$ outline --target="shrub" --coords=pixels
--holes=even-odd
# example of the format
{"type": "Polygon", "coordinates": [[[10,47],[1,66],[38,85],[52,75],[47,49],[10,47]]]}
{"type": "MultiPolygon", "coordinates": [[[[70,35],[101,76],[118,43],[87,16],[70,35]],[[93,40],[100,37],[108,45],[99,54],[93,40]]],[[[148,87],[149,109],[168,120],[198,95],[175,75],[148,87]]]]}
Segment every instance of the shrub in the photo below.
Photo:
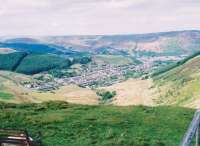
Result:
{"type": "Polygon", "coordinates": [[[116,97],[116,91],[111,91],[113,92],[107,91],[102,91],[104,90],[100,91],[99,91],[96,93],[97,95],[102,97],[102,100],[107,100],[112,99],[115,95],[116,97]]]}
{"type": "Polygon", "coordinates": [[[91,60],[91,57],[77,57],[73,59],[73,63],[75,64],[78,63],[82,64],[86,64],[90,62],[91,62],[92,58],[91,60]]]}
{"type": "Polygon", "coordinates": [[[67,77],[73,77],[77,75],[78,74],[74,71],[70,72],[69,71],[65,71],[54,69],[52,71],[51,69],[48,73],[54,77],[58,78],[67,77]]]}

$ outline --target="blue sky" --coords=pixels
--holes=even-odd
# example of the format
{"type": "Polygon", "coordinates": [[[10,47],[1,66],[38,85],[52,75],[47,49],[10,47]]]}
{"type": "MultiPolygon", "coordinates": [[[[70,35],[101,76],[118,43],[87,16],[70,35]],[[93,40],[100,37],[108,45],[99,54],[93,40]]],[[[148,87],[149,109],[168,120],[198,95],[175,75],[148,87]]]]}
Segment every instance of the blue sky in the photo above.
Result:
{"type": "Polygon", "coordinates": [[[166,31],[177,30],[200,29],[200,0],[0,0],[0,35],[72,35],[70,34],[82,35],[91,34],[89,35],[104,34],[127,34],[144,33],[166,31]]]}

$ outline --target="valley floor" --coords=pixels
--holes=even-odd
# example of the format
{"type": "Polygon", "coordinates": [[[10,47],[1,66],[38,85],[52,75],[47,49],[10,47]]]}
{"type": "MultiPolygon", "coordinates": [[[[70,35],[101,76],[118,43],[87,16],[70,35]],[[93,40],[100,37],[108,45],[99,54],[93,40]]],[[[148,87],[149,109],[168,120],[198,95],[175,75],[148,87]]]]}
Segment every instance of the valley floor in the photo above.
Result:
{"type": "Polygon", "coordinates": [[[33,90],[26,88],[21,85],[20,85],[19,81],[26,80],[31,80],[30,76],[26,76],[19,74],[9,72],[1,71],[0,74],[1,87],[0,91],[5,91],[14,95],[14,98],[9,100],[6,99],[4,100],[0,98],[2,101],[15,102],[13,103],[34,102],[40,102],[52,100],[59,100],[66,101],[70,103],[82,104],[95,105],[100,103],[99,99],[100,97],[96,95],[96,91],[102,89],[104,89],[108,91],[116,91],[117,94],[109,104],[122,106],[133,105],[145,105],[152,106],[154,105],[154,101],[153,101],[155,97],[154,95],[156,90],[152,88],[151,90],[151,88],[153,85],[153,81],[149,79],[150,80],[134,79],[130,79],[124,82],[115,84],[114,85],[102,88],[93,89],[87,88],[82,88],[75,85],[69,85],[61,87],[59,89],[51,91],[45,92],[41,92],[33,90]]]}
{"type": "Polygon", "coordinates": [[[135,79],[129,79],[120,83],[117,83],[110,86],[93,89],[80,87],[76,85],[66,85],[59,88],[55,90],[49,91],[39,91],[24,87],[19,83],[22,81],[30,81],[34,79],[30,76],[28,76],[11,72],[4,71],[0,71],[0,101],[8,102],[13,103],[39,103],[47,101],[53,101],[57,100],[64,101],[75,104],[92,105],[98,105],[102,103],[100,99],[101,97],[96,94],[98,90],[113,91],[117,93],[110,102],[107,102],[107,104],[112,105],[122,106],[137,105],[154,106],[163,105],[173,105],[192,108],[200,108],[199,99],[199,82],[200,78],[196,74],[195,79],[191,80],[185,80],[181,75],[176,79],[172,70],[168,77],[164,77],[155,79],[143,79],[139,78],[135,79]],[[166,80],[171,76],[172,80],[166,80]],[[172,79],[175,78],[176,80],[172,79]]]}

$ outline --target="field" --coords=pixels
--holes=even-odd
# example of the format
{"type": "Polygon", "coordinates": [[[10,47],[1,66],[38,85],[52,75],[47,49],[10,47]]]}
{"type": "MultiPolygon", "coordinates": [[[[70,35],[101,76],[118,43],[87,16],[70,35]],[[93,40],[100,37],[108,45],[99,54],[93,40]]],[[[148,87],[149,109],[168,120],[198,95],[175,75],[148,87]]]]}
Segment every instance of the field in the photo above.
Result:
{"type": "Polygon", "coordinates": [[[180,142],[193,116],[194,111],[195,110],[175,107],[155,107],[133,106],[124,107],[104,106],[95,106],[73,105],[61,102],[47,102],[49,103],[37,104],[23,104],[19,105],[9,104],[0,104],[0,128],[12,128],[27,129],[34,138],[37,134],[37,132],[41,132],[43,141],[46,146],[119,146],[177,146],[180,142]]]}
{"type": "Polygon", "coordinates": [[[9,93],[4,92],[0,92],[0,99],[4,99],[7,100],[15,98],[13,97],[15,96],[9,93]]]}
{"type": "Polygon", "coordinates": [[[94,91],[90,89],[84,88],[79,87],[75,85],[70,85],[68,86],[64,86],[59,89],[52,92],[33,92],[29,94],[34,97],[35,97],[36,101],[43,102],[43,101],[56,100],[66,101],[70,103],[82,104],[91,105],[95,105],[99,103],[98,98],[98,97],[94,91]]]}
{"type": "Polygon", "coordinates": [[[118,65],[122,65],[129,64],[133,63],[133,60],[130,58],[119,55],[96,55],[94,58],[95,62],[98,64],[105,64],[118,65]]]}

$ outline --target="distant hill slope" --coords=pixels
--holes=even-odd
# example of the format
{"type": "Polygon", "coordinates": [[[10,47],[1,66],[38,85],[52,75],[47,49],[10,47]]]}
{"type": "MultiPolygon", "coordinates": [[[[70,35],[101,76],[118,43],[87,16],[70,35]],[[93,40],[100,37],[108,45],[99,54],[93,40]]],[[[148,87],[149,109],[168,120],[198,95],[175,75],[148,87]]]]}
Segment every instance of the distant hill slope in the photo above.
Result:
{"type": "Polygon", "coordinates": [[[30,43],[28,40],[26,43],[27,38],[25,41],[25,42],[16,42],[8,41],[0,43],[0,48],[9,48],[19,51],[30,53],[35,53],[44,54],[51,53],[49,54],[66,55],[71,56],[78,55],[82,55],[83,53],[78,52],[71,50],[67,48],[63,48],[62,46],[52,45],[44,43],[43,44],[41,43],[30,43]]]}
{"type": "Polygon", "coordinates": [[[87,56],[82,56],[66,57],[53,54],[47,54],[49,53],[43,54],[32,53],[22,52],[12,52],[14,53],[0,54],[0,70],[14,71],[15,72],[26,74],[30,75],[39,73],[44,71],[48,71],[52,69],[65,69],[69,68],[72,64],[78,64],[76,63],[82,64],[86,64],[91,61],[91,58],[87,56]]]}
{"type": "Polygon", "coordinates": [[[200,50],[200,31],[194,30],[189,31],[179,31],[165,32],[145,34],[116,35],[112,35],[82,36],[56,36],[38,37],[16,38],[0,38],[1,42],[0,47],[9,47],[14,48],[18,50],[23,50],[37,52],[41,50],[37,48],[43,48],[43,51],[50,53],[58,53],[56,54],[62,53],[70,55],[86,53],[98,54],[115,55],[128,55],[133,56],[138,55],[142,56],[151,55],[155,56],[158,55],[189,55],[195,52],[200,50]],[[150,52],[151,54],[145,53],[150,52]]]}
{"type": "Polygon", "coordinates": [[[21,52],[13,52],[15,53],[4,54],[0,54],[0,70],[7,70],[14,71],[16,69],[23,59],[23,58],[27,56],[27,53],[21,52]]]}
{"type": "Polygon", "coordinates": [[[56,55],[44,54],[28,54],[24,52],[13,52],[15,53],[4,54],[0,54],[0,70],[4,70],[15,71],[20,73],[29,74],[34,74],[39,73],[43,71],[47,71],[51,69],[60,68],[67,68],[71,65],[71,61],[69,59],[60,57],[56,55]]]}
{"type": "Polygon", "coordinates": [[[129,35],[110,35],[106,36],[102,35],[96,36],[66,36],[50,37],[42,38],[41,41],[55,44],[73,48],[74,50],[81,51],[86,50],[94,53],[103,54],[107,54],[114,55],[112,54],[129,55],[147,55],[143,52],[150,52],[154,55],[170,55],[191,54],[196,51],[200,50],[200,31],[191,30],[193,31],[181,31],[165,32],[157,33],[129,35]]]}
{"type": "Polygon", "coordinates": [[[45,71],[46,71],[57,68],[58,69],[67,68],[71,65],[71,61],[69,59],[58,57],[60,56],[53,55],[43,54],[45,55],[32,54],[24,58],[21,63],[20,63],[16,69],[16,72],[20,73],[29,74],[34,74],[39,73],[45,71]]]}
{"type": "Polygon", "coordinates": [[[159,103],[164,104],[174,104],[187,106],[194,107],[199,107],[200,101],[200,55],[198,54],[197,54],[179,63],[175,66],[168,70],[153,77],[156,84],[159,88],[160,92],[160,97],[158,101],[159,103]]]}

